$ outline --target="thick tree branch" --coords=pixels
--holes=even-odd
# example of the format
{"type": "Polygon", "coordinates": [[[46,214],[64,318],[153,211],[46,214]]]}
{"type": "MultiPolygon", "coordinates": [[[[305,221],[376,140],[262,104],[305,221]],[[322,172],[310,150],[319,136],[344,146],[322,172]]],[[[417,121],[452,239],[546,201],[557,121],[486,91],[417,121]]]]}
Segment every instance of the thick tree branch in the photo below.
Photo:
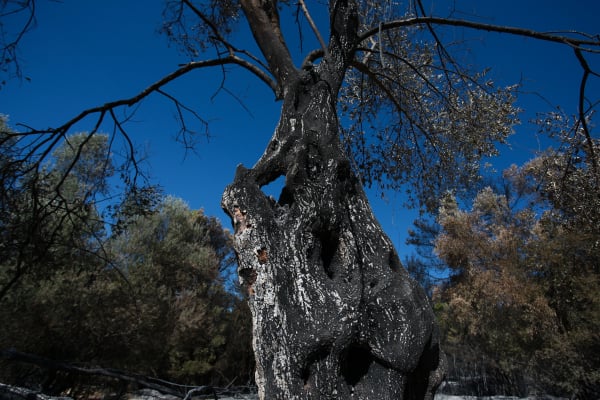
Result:
{"type": "Polygon", "coordinates": [[[267,61],[270,71],[277,80],[279,89],[276,97],[281,98],[283,94],[281,92],[286,86],[290,82],[296,79],[298,72],[294,64],[290,53],[282,34],[280,24],[276,1],[272,0],[241,0],[240,3],[245,14],[254,37],[262,53],[267,61]]]}
{"type": "Polygon", "coordinates": [[[357,44],[359,21],[357,2],[353,0],[329,0],[330,29],[330,38],[328,48],[328,52],[325,57],[322,64],[322,76],[329,84],[331,88],[335,91],[339,90],[345,75],[346,69],[351,63],[356,50],[357,44]]]}
{"type": "Polygon", "coordinates": [[[308,67],[310,65],[316,60],[325,56],[325,52],[321,49],[315,49],[308,54],[303,61],[301,68],[304,69],[308,67]]]}

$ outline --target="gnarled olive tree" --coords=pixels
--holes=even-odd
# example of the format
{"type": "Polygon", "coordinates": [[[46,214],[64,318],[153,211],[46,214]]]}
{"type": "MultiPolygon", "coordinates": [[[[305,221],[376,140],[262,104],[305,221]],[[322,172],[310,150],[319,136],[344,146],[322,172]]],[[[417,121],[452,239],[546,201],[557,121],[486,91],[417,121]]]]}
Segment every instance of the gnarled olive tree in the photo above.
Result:
{"type": "Polygon", "coordinates": [[[443,366],[433,314],[424,291],[411,279],[401,265],[394,248],[374,217],[362,188],[340,143],[335,108],[338,83],[300,74],[297,84],[301,86],[285,98],[282,118],[265,154],[251,170],[239,166],[234,181],[225,191],[222,204],[233,220],[235,227],[235,247],[239,260],[239,273],[250,294],[249,298],[254,324],[253,332],[257,369],[256,378],[262,398],[292,399],[359,398],[422,398],[431,395],[443,376],[443,366]],[[264,195],[260,187],[278,175],[285,175],[286,182],[278,202],[264,195]]]}

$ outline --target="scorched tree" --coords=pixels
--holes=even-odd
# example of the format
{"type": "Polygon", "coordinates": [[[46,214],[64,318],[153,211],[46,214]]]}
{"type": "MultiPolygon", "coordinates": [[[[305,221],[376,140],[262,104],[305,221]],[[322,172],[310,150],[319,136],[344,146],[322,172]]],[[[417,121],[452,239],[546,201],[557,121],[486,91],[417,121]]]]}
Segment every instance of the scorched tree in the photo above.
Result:
{"type": "MultiPolygon", "coordinates": [[[[18,135],[33,137],[22,156],[34,168],[41,168],[43,157],[75,124],[89,117],[97,117],[96,130],[106,118],[114,123],[115,131],[128,140],[124,122],[115,111],[136,104],[153,93],[170,99],[181,117],[183,138],[187,138],[184,114],[200,115],[163,89],[167,84],[199,68],[234,66],[245,69],[267,85],[281,104],[281,118],[264,153],[252,168],[238,166],[234,180],[223,193],[222,205],[233,221],[240,280],[248,292],[253,321],[256,381],[261,399],[431,399],[446,369],[433,314],[425,292],[406,273],[393,246],[372,213],[362,185],[377,182],[394,189],[412,182],[412,199],[425,210],[434,210],[442,192],[467,186],[478,178],[481,158],[497,154],[496,144],[505,141],[518,117],[513,103],[515,87],[496,88],[483,72],[466,71],[453,58],[438,34],[438,28],[450,25],[529,37],[572,47],[584,71],[581,88],[580,118],[591,145],[585,117],[590,110],[584,99],[587,78],[594,74],[584,55],[599,48],[599,39],[579,34],[551,34],[426,15],[420,0],[403,3],[369,0],[331,0],[324,2],[261,0],[167,0],[162,31],[193,59],[133,96],[88,109],[59,127],[45,130],[30,129],[18,135]],[[258,48],[258,55],[237,44],[236,27],[246,23],[258,48]],[[283,175],[286,181],[278,199],[267,196],[260,189],[283,175]],[[299,50],[289,45],[294,34],[301,42],[299,50]],[[309,42],[317,44],[315,50],[301,51],[309,42]]],[[[19,75],[14,50],[22,34],[14,40],[5,39],[3,71],[19,75]]],[[[33,12],[32,1],[2,2],[3,13],[33,12]]]]}

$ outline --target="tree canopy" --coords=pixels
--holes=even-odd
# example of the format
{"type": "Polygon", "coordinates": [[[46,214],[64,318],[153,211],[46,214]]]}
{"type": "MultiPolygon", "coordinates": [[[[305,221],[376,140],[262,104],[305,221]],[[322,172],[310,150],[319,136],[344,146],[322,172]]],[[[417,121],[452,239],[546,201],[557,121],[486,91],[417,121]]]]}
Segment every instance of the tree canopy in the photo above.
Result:
{"type": "MultiPolygon", "coordinates": [[[[87,109],[61,126],[48,129],[31,128],[19,133],[20,136],[45,137],[34,150],[38,154],[50,154],[43,150],[57,145],[54,137],[64,135],[76,123],[85,119],[97,127],[106,120],[114,122],[116,133],[122,133],[133,161],[138,156],[132,143],[127,143],[126,121],[132,116],[120,117],[119,111],[132,106],[150,95],[162,96],[173,103],[180,117],[182,142],[192,145],[194,133],[186,119],[191,117],[206,125],[201,112],[181,102],[164,87],[194,70],[212,67],[220,68],[225,72],[228,66],[243,68],[271,88],[276,99],[283,99],[287,85],[312,71],[321,76],[338,74],[340,122],[347,149],[353,156],[354,166],[366,184],[378,183],[387,188],[407,190],[414,204],[431,211],[436,209],[436,199],[448,189],[457,190],[470,186],[480,177],[480,161],[497,153],[497,145],[506,141],[518,119],[518,110],[514,105],[517,86],[496,87],[485,69],[477,71],[456,61],[464,47],[443,41],[438,31],[447,25],[527,37],[571,47],[583,70],[578,118],[590,142],[591,137],[585,117],[591,113],[595,102],[586,91],[586,85],[596,74],[586,55],[596,51],[599,42],[592,36],[577,32],[546,33],[520,28],[497,26],[448,17],[442,18],[427,14],[422,2],[375,4],[369,1],[317,3],[206,1],[168,1],[165,5],[162,32],[188,55],[191,61],[158,80],[134,96],[87,109]],[[242,24],[249,26],[259,50],[258,54],[238,42],[241,38],[236,33],[242,24]],[[346,50],[339,47],[343,40],[348,42],[346,50]]],[[[21,71],[16,51],[20,39],[33,25],[35,0],[21,2],[5,2],[2,12],[8,16],[22,15],[23,31],[3,36],[2,47],[7,54],[2,65],[14,75],[21,71]]],[[[233,91],[223,85],[222,90],[233,91]]]]}

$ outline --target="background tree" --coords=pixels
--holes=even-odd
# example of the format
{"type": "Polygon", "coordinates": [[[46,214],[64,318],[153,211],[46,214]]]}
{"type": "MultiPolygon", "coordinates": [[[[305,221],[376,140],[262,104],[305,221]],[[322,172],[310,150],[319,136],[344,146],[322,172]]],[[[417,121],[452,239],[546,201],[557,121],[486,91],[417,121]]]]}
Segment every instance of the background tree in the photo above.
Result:
{"type": "Polygon", "coordinates": [[[123,178],[123,169],[115,166],[109,150],[111,143],[108,135],[97,133],[79,133],[55,139],[55,145],[47,149],[48,153],[37,154],[36,150],[41,144],[35,141],[31,142],[9,127],[3,118],[0,139],[4,151],[1,161],[1,180],[3,188],[1,201],[3,245],[0,249],[4,266],[0,283],[0,300],[26,275],[53,273],[53,262],[61,263],[64,255],[56,251],[59,248],[68,253],[78,252],[84,257],[90,256],[105,257],[103,245],[106,238],[105,229],[113,223],[119,230],[119,219],[112,216],[139,214],[154,202],[158,194],[156,187],[132,184],[126,179],[127,186],[117,194],[108,182],[118,173],[123,178]]]}
{"type": "MultiPolygon", "coordinates": [[[[490,187],[479,192],[470,211],[461,211],[456,203],[449,198],[440,210],[439,220],[442,230],[436,241],[436,250],[452,271],[451,280],[439,297],[442,319],[449,350],[460,358],[465,358],[465,345],[475,349],[473,353],[486,360],[488,370],[498,369],[513,381],[505,382],[506,391],[518,392],[526,379],[534,379],[544,390],[571,396],[596,397],[600,388],[600,381],[596,372],[600,364],[596,354],[599,343],[600,304],[595,294],[600,286],[599,275],[597,209],[594,205],[600,198],[594,169],[590,162],[585,135],[576,124],[566,147],[559,151],[550,149],[519,168],[514,166],[504,172],[507,192],[498,195],[490,187]]],[[[551,132],[567,136],[559,131],[568,122],[554,116],[551,132]]]]}
{"type": "MultiPolygon", "coordinates": [[[[216,219],[207,217],[200,211],[192,211],[180,200],[168,197],[142,215],[131,213],[137,207],[119,206],[120,229],[107,233],[94,199],[107,189],[112,167],[106,135],[77,134],[67,138],[53,155],[54,164],[48,164],[44,176],[37,175],[36,188],[56,187],[55,180],[63,180],[59,191],[48,190],[49,201],[26,185],[16,185],[20,197],[3,204],[7,213],[2,226],[3,244],[2,279],[10,280],[15,261],[10,250],[12,245],[27,237],[17,224],[29,215],[32,203],[51,204],[53,212],[39,222],[40,239],[47,246],[39,258],[35,258],[38,248],[17,246],[25,271],[0,302],[0,318],[4,321],[0,339],[0,350],[15,349],[50,359],[111,367],[191,383],[228,384],[235,379],[246,382],[253,369],[251,360],[249,315],[232,288],[224,289],[226,271],[232,268],[231,238],[216,219]],[[235,369],[228,363],[239,359],[247,361],[235,369]]],[[[45,390],[57,394],[66,387],[76,386],[79,378],[2,361],[2,381],[20,384],[43,384],[45,390]]],[[[24,171],[14,171],[17,178],[24,171]]],[[[12,148],[7,145],[7,156],[12,148]]]]}
{"type": "Polygon", "coordinates": [[[105,190],[105,181],[110,175],[110,162],[106,158],[108,136],[80,134],[72,136],[53,152],[52,162],[48,161],[38,172],[28,164],[20,163],[15,155],[22,151],[19,141],[15,140],[11,131],[3,131],[2,142],[7,150],[2,166],[7,173],[3,176],[2,218],[3,244],[2,250],[3,276],[1,297],[25,274],[38,274],[43,277],[53,273],[52,264],[61,262],[66,257],[74,258],[76,253],[85,259],[91,245],[98,247],[104,235],[104,227],[93,199],[105,190]],[[103,157],[99,167],[96,157],[103,157]],[[79,162],[75,169],[73,164],[78,158],[79,162]],[[93,168],[100,168],[102,172],[94,171],[93,168]]]}
{"type": "MultiPolygon", "coordinates": [[[[215,366],[223,352],[226,341],[227,318],[235,302],[235,294],[226,292],[220,272],[229,267],[230,240],[215,219],[204,216],[201,211],[192,211],[179,199],[167,198],[152,215],[134,217],[125,230],[111,239],[111,250],[117,258],[116,267],[125,274],[134,292],[130,313],[138,313],[129,342],[137,343],[130,357],[136,368],[162,376],[170,376],[182,382],[222,381],[215,366]]],[[[240,342],[240,354],[245,350],[240,342]]]]}
{"type": "MultiPolygon", "coordinates": [[[[54,358],[93,359],[95,331],[88,330],[89,302],[96,300],[89,297],[89,288],[104,267],[106,257],[102,245],[106,235],[94,198],[105,190],[106,180],[110,176],[111,164],[107,157],[108,137],[104,135],[75,134],[69,137],[55,150],[52,158],[41,171],[30,170],[27,165],[15,163],[9,158],[4,160],[4,167],[12,170],[12,176],[5,175],[5,195],[2,204],[3,211],[2,232],[3,241],[0,277],[5,296],[0,297],[2,318],[5,322],[0,338],[0,348],[16,348],[54,358]],[[73,165],[75,158],[81,160],[75,169],[73,165]],[[75,287],[82,291],[75,296],[75,287]]],[[[3,143],[8,147],[7,156],[20,152],[19,142],[5,133],[3,143]]]]}

